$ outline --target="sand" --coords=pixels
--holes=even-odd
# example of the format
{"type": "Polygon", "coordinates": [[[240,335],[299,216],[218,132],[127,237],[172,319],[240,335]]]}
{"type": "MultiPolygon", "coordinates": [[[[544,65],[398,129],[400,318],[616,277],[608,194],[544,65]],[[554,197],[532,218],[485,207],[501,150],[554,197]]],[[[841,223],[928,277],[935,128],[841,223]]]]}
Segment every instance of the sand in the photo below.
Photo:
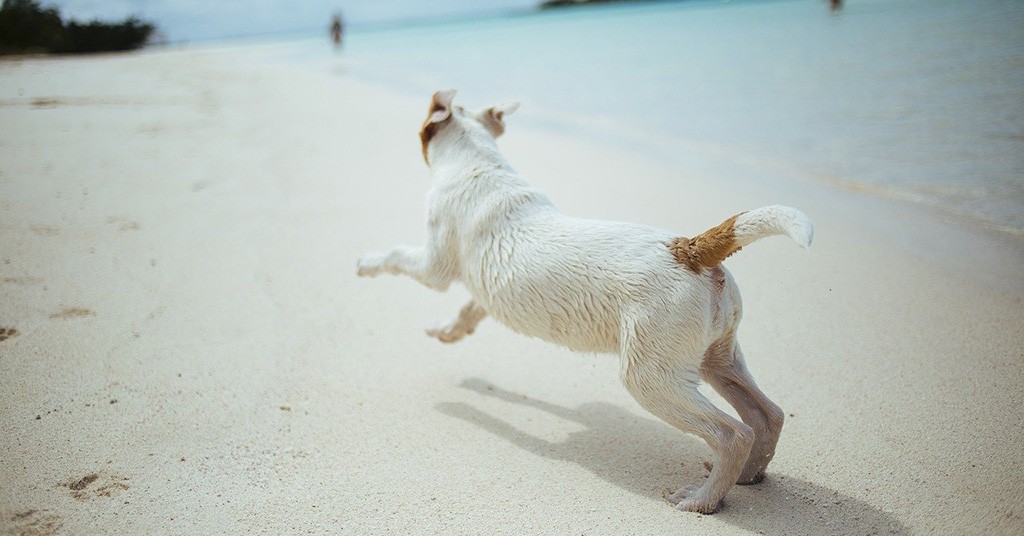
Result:
{"type": "MultiPolygon", "coordinates": [[[[698,154],[692,166],[658,161],[643,152],[531,126],[527,102],[501,143],[512,162],[569,214],[639,222],[695,234],[742,210],[777,201],[798,206],[816,221],[816,241],[808,253],[783,238],[758,242],[726,261],[745,296],[745,318],[740,336],[754,376],[789,417],[765,483],[733,489],[713,517],[676,511],[662,498],[665,491],[704,479],[711,456],[705,445],[646,414],[619,385],[615,357],[578,354],[516,334],[490,320],[458,345],[444,345],[425,336],[424,327],[454,314],[468,295],[459,287],[441,295],[403,278],[358,279],[354,262],[361,252],[422,241],[427,177],[416,134],[429,97],[406,95],[345,76],[343,64],[322,72],[264,64],[251,49],[217,49],[0,63],[0,534],[905,534],[1019,534],[1024,532],[1024,307],[1024,245],[908,205],[884,201],[785,176],[784,170],[751,167],[745,181],[698,154]]],[[[487,97],[462,88],[468,104],[488,104],[487,97]]]]}

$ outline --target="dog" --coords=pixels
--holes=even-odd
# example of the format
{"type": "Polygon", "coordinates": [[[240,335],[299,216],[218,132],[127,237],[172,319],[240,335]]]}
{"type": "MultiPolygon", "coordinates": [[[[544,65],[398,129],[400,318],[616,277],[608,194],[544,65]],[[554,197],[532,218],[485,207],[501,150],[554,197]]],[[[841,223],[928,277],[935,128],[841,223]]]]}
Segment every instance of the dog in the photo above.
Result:
{"type": "Polygon", "coordinates": [[[475,113],[453,104],[455,89],[435,93],[420,132],[424,160],[430,169],[432,185],[427,195],[428,215],[426,246],[399,246],[389,251],[365,254],[357,262],[357,275],[404,274],[433,289],[444,292],[453,282],[461,282],[473,297],[451,321],[426,330],[429,335],[450,344],[470,334],[489,315],[513,330],[579,351],[618,354],[622,384],[643,408],[672,426],[702,438],[717,457],[704,485],[685,487],[666,497],[680,510],[713,514],[732,485],[760,483],[774,454],[785,413],[762,393],[749,373],[735,335],[741,315],[740,295],[734,279],[720,263],[742,247],[765,236],[787,235],[806,249],[811,243],[814,228],[807,216],[795,209],[776,204],[741,213],[692,238],[638,224],[580,219],[561,214],[546,195],[519,177],[499,151],[496,141],[505,131],[505,117],[516,110],[519,103],[490,107],[475,113]],[[742,422],[719,410],[697,390],[703,378],[737,410],[742,422]]]}

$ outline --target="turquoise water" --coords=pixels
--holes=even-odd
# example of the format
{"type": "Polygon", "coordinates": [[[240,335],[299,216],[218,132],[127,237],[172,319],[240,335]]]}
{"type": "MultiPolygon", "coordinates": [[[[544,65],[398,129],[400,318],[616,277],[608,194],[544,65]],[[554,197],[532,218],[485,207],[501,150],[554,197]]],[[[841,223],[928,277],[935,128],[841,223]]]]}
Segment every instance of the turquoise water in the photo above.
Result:
{"type": "MultiPolygon", "coordinates": [[[[672,158],[676,147],[703,152],[862,192],[930,206],[977,224],[1024,236],[1024,2],[1017,0],[852,0],[837,17],[829,14],[824,1],[794,0],[753,2],[701,1],[572,9],[521,16],[351,34],[343,54],[347,73],[421,95],[443,87],[459,87],[470,106],[520,99],[526,113],[558,128],[584,129],[638,142],[657,139],[664,157],[672,158]]],[[[312,54],[330,55],[319,42],[312,54]]]]}

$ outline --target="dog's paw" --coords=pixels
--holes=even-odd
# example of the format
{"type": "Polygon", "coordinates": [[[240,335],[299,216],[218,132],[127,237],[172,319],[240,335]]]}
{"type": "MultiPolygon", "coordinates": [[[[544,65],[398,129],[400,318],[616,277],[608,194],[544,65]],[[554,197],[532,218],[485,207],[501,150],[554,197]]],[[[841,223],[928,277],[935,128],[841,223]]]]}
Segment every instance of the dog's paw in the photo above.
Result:
{"type": "Polygon", "coordinates": [[[453,343],[459,341],[467,335],[472,333],[472,330],[467,331],[449,323],[442,322],[433,327],[427,329],[426,332],[428,336],[435,338],[444,343],[453,343]]]}
{"type": "Polygon", "coordinates": [[[362,255],[357,262],[357,275],[361,277],[374,277],[380,274],[383,270],[383,266],[385,258],[385,253],[375,252],[362,255]]]}
{"type": "Polygon", "coordinates": [[[666,491],[663,496],[669,502],[674,505],[678,505],[682,501],[695,495],[700,488],[697,486],[690,486],[688,485],[675,491],[675,492],[670,493],[666,491]]]}
{"type": "Polygon", "coordinates": [[[665,499],[671,503],[678,510],[693,512],[704,514],[712,514],[718,509],[719,503],[710,501],[700,493],[700,487],[694,486],[686,486],[673,493],[665,495],[665,499]]]}

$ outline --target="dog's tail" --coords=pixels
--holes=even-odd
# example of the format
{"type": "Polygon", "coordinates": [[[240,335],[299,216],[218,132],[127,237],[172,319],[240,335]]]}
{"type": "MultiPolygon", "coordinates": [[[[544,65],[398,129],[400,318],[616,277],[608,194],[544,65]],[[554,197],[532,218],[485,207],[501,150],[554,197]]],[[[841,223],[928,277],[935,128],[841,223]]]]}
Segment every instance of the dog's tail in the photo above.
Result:
{"type": "Polygon", "coordinates": [[[761,238],[774,235],[787,235],[804,248],[809,248],[813,237],[813,226],[808,216],[793,208],[780,205],[771,205],[735,215],[717,226],[691,239],[681,237],[671,241],[669,247],[677,261],[696,273],[700,273],[703,269],[715,267],[728,257],[745,246],[761,238]]]}

